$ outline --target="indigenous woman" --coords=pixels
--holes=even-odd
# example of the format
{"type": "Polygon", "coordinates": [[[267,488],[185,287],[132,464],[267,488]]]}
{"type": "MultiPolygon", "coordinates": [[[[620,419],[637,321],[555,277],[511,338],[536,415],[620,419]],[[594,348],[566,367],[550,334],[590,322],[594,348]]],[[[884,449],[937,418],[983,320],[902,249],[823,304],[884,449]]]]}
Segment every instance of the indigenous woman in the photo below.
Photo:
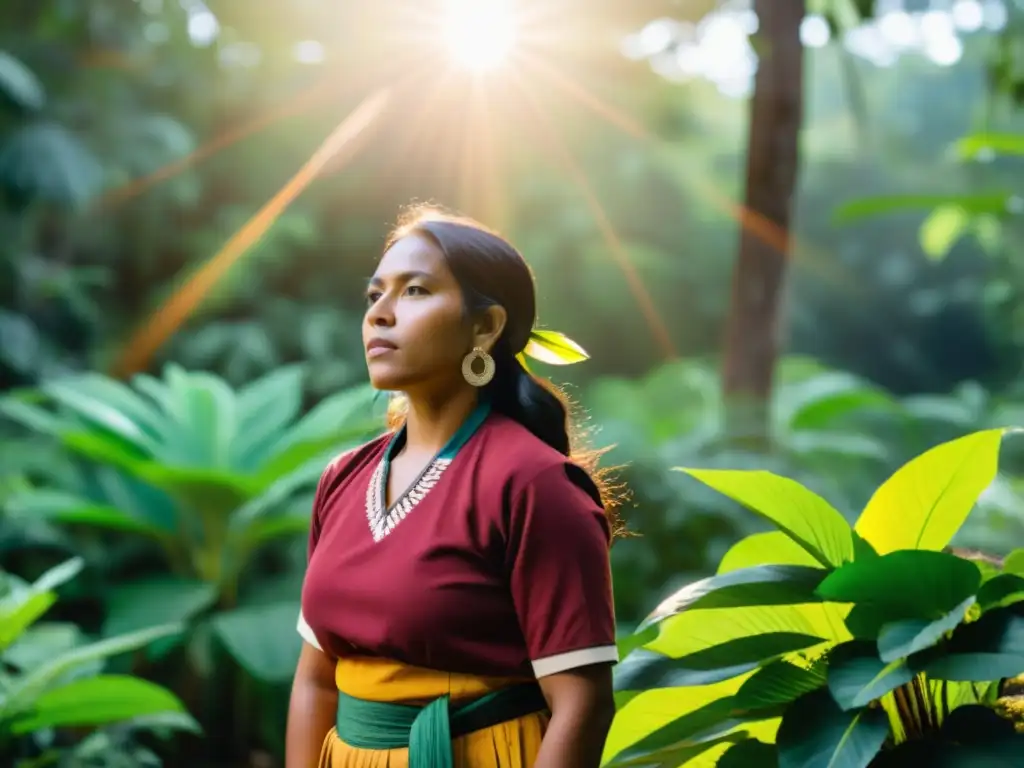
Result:
{"type": "Polygon", "coordinates": [[[536,315],[533,275],[519,253],[505,240],[471,221],[423,213],[395,232],[368,286],[363,338],[372,385],[404,395],[401,419],[393,431],[336,459],[322,475],[315,497],[299,632],[305,640],[292,688],[287,731],[287,768],[597,768],[614,710],[610,667],[617,661],[609,559],[610,526],[595,479],[571,456],[567,409],[556,391],[533,377],[516,358],[527,346],[536,315]]]}

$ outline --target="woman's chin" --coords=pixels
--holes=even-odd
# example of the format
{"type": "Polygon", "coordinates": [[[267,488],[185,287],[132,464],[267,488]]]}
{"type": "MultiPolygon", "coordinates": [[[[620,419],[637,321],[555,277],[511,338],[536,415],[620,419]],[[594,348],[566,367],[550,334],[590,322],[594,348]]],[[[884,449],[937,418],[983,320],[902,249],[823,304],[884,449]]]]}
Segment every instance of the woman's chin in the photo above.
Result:
{"type": "Polygon", "coordinates": [[[368,368],[370,383],[373,388],[379,391],[401,391],[403,388],[403,384],[407,383],[407,377],[402,376],[400,373],[392,370],[385,370],[383,366],[376,366],[371,364],[368,368]]]}

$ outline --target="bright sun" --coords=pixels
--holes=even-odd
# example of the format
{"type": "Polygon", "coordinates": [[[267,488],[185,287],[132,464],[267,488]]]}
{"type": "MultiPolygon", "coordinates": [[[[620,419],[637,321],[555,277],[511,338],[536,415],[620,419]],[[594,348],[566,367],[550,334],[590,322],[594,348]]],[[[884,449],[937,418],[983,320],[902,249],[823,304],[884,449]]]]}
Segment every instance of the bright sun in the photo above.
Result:
{"type": "Polygon", "coordinates": [[[481,73],[495,69],[507,58],[515,43],[516,34],[515,19],[510,0],[446,0],[443,21],[443,34],[448,52],[458,64],[472,71],[481,73]]]}

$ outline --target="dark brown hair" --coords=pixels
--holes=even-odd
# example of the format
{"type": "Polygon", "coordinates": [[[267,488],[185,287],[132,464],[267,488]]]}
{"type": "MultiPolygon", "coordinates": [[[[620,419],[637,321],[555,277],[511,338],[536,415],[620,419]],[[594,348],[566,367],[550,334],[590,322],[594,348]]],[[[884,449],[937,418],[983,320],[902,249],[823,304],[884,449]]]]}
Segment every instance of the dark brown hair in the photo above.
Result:
{"type": "MultiPolygon", "coordinates": [[[[460,287],[467,315],[471,316],[493,305],[500,305],[507,313],[506,326],[492,353],[495,363],[495,376],[484,389],[496,411],[520,423],[540,439],[567,457],[587,474],[594,485],[594,492],[605,508],[614,532],[620,532],[618,510],[622,489],[610,481],[609,472],[597,466],[603,451],[587,450],[581,447],[583,432],[574,427],[571,402],[557,386],[532,374],[519,361],[518,356],[527,345],[536,317],[536,294],[532,272],[522,255],[505,238],[474,220],[449,214],[432,207],[417,207],[408,211],[388,238],[386,248],[408,235],[425,236],[437,246],[460,287]]],[[[391,427],[401,424],[402,414],[393,413],[391,427]]]]}

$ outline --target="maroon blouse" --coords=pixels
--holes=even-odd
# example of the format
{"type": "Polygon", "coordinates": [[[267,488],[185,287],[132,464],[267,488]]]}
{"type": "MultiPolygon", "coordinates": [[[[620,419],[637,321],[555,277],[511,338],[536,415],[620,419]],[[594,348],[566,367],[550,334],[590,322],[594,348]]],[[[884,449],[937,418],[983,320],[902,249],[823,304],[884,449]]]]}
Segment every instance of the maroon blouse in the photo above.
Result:
{"type": "Polygon", "coordinates": [[[489,676],[543,676],[594,663],[617,662],[609,555],[609,526],[594,485],[586,473],[519,424],[499,414],[489,414],[450,461],[435,462],[386,521],[374,501],[392,435],[380,437],[336,459],[323,474],[316,493],[309,545],[309,564],[303,588],[299,631],[308,642],[336,657],[355,653],[382,656],[407,664],[451,672],[489,676]]]}

